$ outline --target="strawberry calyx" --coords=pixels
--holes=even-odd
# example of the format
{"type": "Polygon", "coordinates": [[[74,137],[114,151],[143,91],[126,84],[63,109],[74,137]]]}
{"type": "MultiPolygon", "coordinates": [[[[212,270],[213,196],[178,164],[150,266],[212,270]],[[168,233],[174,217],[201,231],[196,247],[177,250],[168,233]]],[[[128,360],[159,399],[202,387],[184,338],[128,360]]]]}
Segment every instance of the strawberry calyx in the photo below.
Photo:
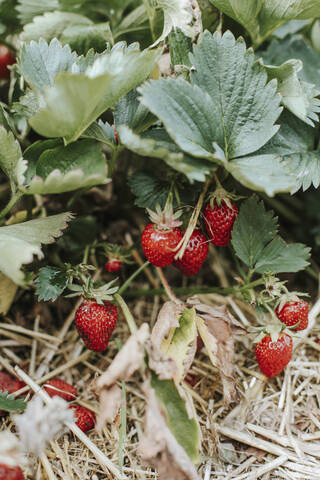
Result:
{"type": "Polygon", "coordinates": [[[242,198],[242,197],[234,194],[224,189],[221,184],[218,184],[218,185],[215,191],[210,194],[209,195],[209,203],[212,209],[216,204],[220,207],[223,203],[228,206],[231,210],[234,210],[234,206],[233,201],[236,201],[242,198]]]}
{"type": "Polygon", "coordinates": [[[170,194],[163,210],[158,203],[156,207],[156,211],[154,211],[147,209],[151,222],[155,225],[156,229],[161,230],[170,230],[174,228],[178,227],[183,223],[179,218],[183,212],[181,210],[174,213],[170,194]]]}
{"type": "Polygon", "coordinates": [[[278,300],[275,306],[277,311],[281,311],[286,304],[288,303],[301,301],[301,297],[305,296],[304,297],[308,296],[308,294],[300,292],[289,292],[285,287],[285,293],[281,295],[281,296],[278,300]]]}
{"type": "Polygon", "coordinates": [[[73,292],[65,297],[69,297],[81,296],[87,299],[95,300],[98,304],[102,305],[106,301],[111,301],[113,298],[113,294],[118,291],[118,287],[113,284],[119,279],[115,278],[111,282],[102,285],[96,288],[91,277],[87,277],[81,277],[81,284],[69,284],[67,288],[73,292]]]}
{"type": "Polygon", "coordinates": [[[280,322],[274,322],[270,324],[262,327],[251,327],[250,330],[251,333],[258,333],[258,335],[254,338],[253,343],[258,343],[266,336],[270,335],[272,342],[275,343],[278,341],[280,335],[287,329],[286,325],[280,322]]]}
{"type": "Polygon", "coordinates": [[[134,262],[133,261],[128,259],[132,256],[131,255],[132,247],[128,247],[111,243],[107,242],[102,243],[97,245],[103,248],[105,254],[109,261],[118,261],[122,263],[130,264],[134,262]]]}

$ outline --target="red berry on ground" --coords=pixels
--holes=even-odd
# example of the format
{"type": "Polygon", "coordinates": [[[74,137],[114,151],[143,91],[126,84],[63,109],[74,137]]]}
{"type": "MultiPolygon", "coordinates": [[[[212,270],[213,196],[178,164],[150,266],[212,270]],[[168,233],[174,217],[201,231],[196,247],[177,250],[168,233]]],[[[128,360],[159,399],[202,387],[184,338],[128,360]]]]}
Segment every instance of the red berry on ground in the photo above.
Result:
{"type": "Polygon", "coordinates": [[[234,222],[238,214],[238,207],[234,202],[230,201],[230,206],[222,199],[219,206],[215,199],[213,206],[207,204],[203,212],[203,217],[208,235],[211,242],[212,243],[217,246],[227,246],[231,238],[231,233],[234,222]]]}
{"type": "Polygon", "coordinates": [[[142,246],[145,257],[155,266],[160,267],[164,267],[169,265],[174,261],[174,257],[176,253],[175,249],[183,237],[181,231],[178,226],[168,229],[158,229],[156,224],[150,223],[143,231],[141,239],[142,246]]]}
{"type": "Polygon", "coordinates": [[[173,263],[181,272],[187,276],[191,276],[197,274],[206,259],[208,254],[208,250],[209,246],[206,238],[200,230],[196,229],[193,232],[190,238],[184,253],[182,259],[178,260],[173,263]]]}
{"type": "Polygon", "coordinates": [[[114,258],[110,258],[105,264],[105,269],[106,271],[111,273],[114,272],[119,271],[122,265],[122,261],[118,259],[114,258]]]}
{"type": "Polygon", "coordinates": [[[303,330],[307,328],[308,324],[309,304],[303,300],[296,301],[288,301],[279,311],[279,305],[276,309],[276,313],[278,318],[285,324],[289,327],[296,325],[298,325],[293,329],[297,331],[299,330],[303,330]]]}
{"type": "Polygon", "coordinates": [[[95,300],[85,299],[81,304],[75,315],[75,324],[79,334],[87,348],[94,351],[101,352],[107,348],[108,344],[116,323],[118,314],[117,307],[108,301],[104,301],[100,306],[95,300]]]}
{"type": "Polygon", "coordinates": [[[5,464],[0,464],[0,480],[25,480],[24,474],[23,473],[20,467],[12,467],[8,466],[5,464]]]}
{"type": "Polygon", "coordinates": [[[3,392],[13,393],[17,391],[25,386],[25,383],[10,375],[2,371],[0,371],[0,390],[3,392]]]}
{"type": "Polygon", "coordinates": [[[9,77],[10,73],[8,67],[16,62],[16,59],[12,53],[5,45],[1,44],[0,45],[0,79],[5,79],[9,77]]]}
{"type": "Polygon", "coordinates": [[[48,381],[44,387],[44,389],[48,394],[51,397],[58,396],[66,400],[67,401],[73,401],[76,397],[78,392],[77,391],[72,385],[59,378],[52,378],[52,379],[48,381]]]}
{"type": "Polygon", "coordinates": [[[74,405],[69,407],[69,408],[74,410],[74,414],[76,419],[76,425],[84,432],[86,432],[94,427],[96,419],[95,413],[85,407],[77,405],[74,405]]]}
{"type": "Polygon", "coordinates": [[[282,333],[276,342],[272,342],[271,336],[267,335],[256,345],[255,354],[257,360],[261,371],[263,374],[270,378],[274,377],[281,373],[290,361],[292,357],[293,342],[291,336],[285,333],[282,333]]]}

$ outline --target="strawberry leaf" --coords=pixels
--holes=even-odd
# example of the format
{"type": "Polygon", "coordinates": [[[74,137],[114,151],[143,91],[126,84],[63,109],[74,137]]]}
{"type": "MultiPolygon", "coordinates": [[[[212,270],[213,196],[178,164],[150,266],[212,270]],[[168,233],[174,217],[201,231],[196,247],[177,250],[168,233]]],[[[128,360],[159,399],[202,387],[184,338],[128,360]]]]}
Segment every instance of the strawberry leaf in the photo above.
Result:
{"type": "Polygon", "coordinates": [[[116,128],[121,125],[125,125],[131,128],[135,133],[139,133],[144,131],[156,121],[156,119],[147,108],[138,101],[138,94],[136,90],[133,90],[125,96],[121,98],[115,107],[114,118],[116,128]]]}
{"type": "Polygon", "coordinates": [[[128,182],[131,189],[135,196],[136,196],[135,203],[138,207],[145,208],[154,209],[158,203],[163,209],[167,199],[170,192],[171,182],[163,178],[159,178],[155,177],[143,172],[137,172],[130,176],[128,182]]]}
{"type": "Polygon", "coordinates": [[[25,410],[27,403],[22,399],[16,399],[11,395],[7,393],[9,392],[2,392],[0,389],[0,410],[3,410],[7,412],[17,412],[25,410]]]}
{"type": "Polygon", "coordinates": [[[101,55],[82,73],[61,72],[56,76],[52,87],[47,87],[44,94],[41,98],[42,109],[29,119],[30,124],[39,134],[49,137],[63,137],[66,144],[74,141],[106,110],[112,106],[123,96],[143,81],[151,72],[155,65],[159,55],[157,51],[145,51],[141,52],[135,48],[125,48],[124,44],[117,45],[112,50],[101,55]]]}
{"type": "Polygon", "coordinates": [[[59,6],[59,0],[42,0],[41,2],[37,2],[33,0],[18,0],[18,4],[15,9],[19,12],[18,16],[22,24],[26,24],[31,22],[34,17],[41,15],[47,11],[51,11],[58,10],[59,6]]]}
{"type": "Polygon", "coordinates": [[[3,126],[0,126],[0,167],[9,178],[12,192],[15,192],[18,186],[22,185],[24,181],[24,175],[26,168],[26,163],[23,159],[21,149],[19,144],[11,132],[7,132],[3,126]]]}
{"type": "Polygon", "coordinates": [[[53,216],[29,221],[24,223],[2,227],[0,229],[0,247],[1,251],[0,266],[0,271],[10,278],[16,283],[20,285],[24,285],[24,273],[20,270],[23,265],[32,262],[34,254],[41,258],[44,256],[41,249],[41,244],[48,244],[53,242],[55,237],[59,237],[69,221],[72,217],[70,213],[63,213],[53,216]]]}
{"type": "Polygon", "coordinates": [[[113,148],[116,144],[115,132],[112,126],[107,122],[102,122],[102,119],[97,122],[93,122],[83,133],[80,137],[85,138],[94,139],[100,142],[108,145],[113,148]]]}
{"type": "Polygon", "coordinates": [[[107,182],[106,173],[106,161],[98,143],[92,140],[84,140],[65,146],[61,145],[62,142],[55,140],[50,140],[42,142],[37,142],[27,149],[24,156],[29,160],[27,175],[29,177],[28,186],[24,188],[25,193],[32,194],[45,194],[60,193],[75,190],[81,188],[86,188],[107,182]]]}
{"type": "Polygon", "coordinates": [[[256,196],[253,196],[241,204],[240,211],[233,226],[232,237],[232,243],[236,254],[251,270],[255,270],[260,273],[270,271],[274,273],[289,272],[295,272],[307,267],[310,255],[310,249],[304,245],[300,244],[295,244],[287,245],[277,234],[278,227],[277,220],[272,211],[266,212],[262,201],[259,202],[256,196]]]}
{"type": "Polygon", "coordinates": [[[182,446],[193,463],[199,463],[199,458],[200,438],[199,427],[196,418],[188,416],[185,400],[182,399],[173,381],[171,380],[160,380],[155,373],[151,372],[151,385],[155,392],[156,397],[166,418],[166,423],[176,439],[178,443],[182,446]]]}
{"type": "Polygon", "coordinates": [[[43,300],[46,301],[55,301],[62,293],[66,287],[68,282],[68,277],[65,272],[53,267],[48,266],[40,269],[38,275],[38,276],[35,280],[35,284],[37,288],[37,293],[39,301],[43,300]]]}

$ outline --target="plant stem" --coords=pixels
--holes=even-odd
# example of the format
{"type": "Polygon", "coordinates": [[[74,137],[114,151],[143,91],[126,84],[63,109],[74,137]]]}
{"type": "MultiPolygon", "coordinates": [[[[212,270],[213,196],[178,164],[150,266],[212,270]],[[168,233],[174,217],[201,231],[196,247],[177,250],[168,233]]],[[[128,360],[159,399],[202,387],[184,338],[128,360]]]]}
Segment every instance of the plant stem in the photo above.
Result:
{"type": "Polygon", "coordinates": [[[127,305],[123,299],[119,294],[115,294],[114,297],[116,301],[121,308],[126,320],[131,334],[134,334],[138,329],[134,319],[127,305]]]}
{"type": "Polygon", "coordinates": [[[127,289],[131,283],[140,273],[142,271],[151,263],[148,261],[147,261],[137,269],[123,284],[118,291],[118,295],[122,295],[127,289]]]}
{"type": "Polygon", "coordinates": [[[162,270],[162,268],[156,267],[156,269],[162,284],[164,288],[164,290],[168,297],[171,301],[177,304],[180,304],[181,302],[175,295],[170,286],[162,270]]]}
{"type": "MultiPolygon", "coordinates": [[[[174,294],[182,295],[205,294],[215,293],[225,295],[227,295],[245,291],[264,284],[264,280],[261,278],[256,280],[241,287],[238,286],[234,287],[223,288],[215,287],[185,287],[171,288],[174,294]]],[[[146,289],[132,290],[125,295],[127,298],[145,296],[150,296],[161,295],[164,293],[166,293],[164,288],[155,288],[153,289],[146,289]]]]}
{"type": "Polygon", "coordinates": [[[23,195],[24,194],[20,191],[13,195],[12,195],[11,199],[7,205],[0,213],[0,219],[1,219],[6,216],[6,215],[13,207],[17,202],[23,195]]]}

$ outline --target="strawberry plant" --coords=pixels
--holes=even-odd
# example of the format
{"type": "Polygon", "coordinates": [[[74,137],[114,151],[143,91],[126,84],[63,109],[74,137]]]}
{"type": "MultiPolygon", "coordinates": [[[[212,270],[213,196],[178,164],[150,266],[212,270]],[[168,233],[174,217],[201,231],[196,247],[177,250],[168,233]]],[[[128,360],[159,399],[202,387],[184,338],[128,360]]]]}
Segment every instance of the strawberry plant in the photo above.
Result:
{"type": "MultiPolygon", "coordinates": [[[[312,333],[320,307],[314,300],[317,294],[320,220],[318,204],[320,177],[319,115],[320,111],[320,25],[318,0],[269,0],[238,2],[231,0],[68,0],[0,0],[0,314],[5,316],[0,331],[7,358],[0,363],[11,375],[0,371],[0,408],[6,422],[9,413],[33,407],[29,397],[15,399],[21,392],[36,391],[39,382],[44,402],[76,400],[80,405],[60,405],[68,411],[61,421],[86,445],[103,468],[121,479],[133,458],[122,445],[127,438],[128,397],[127,382],[135,381],[137,397],[147,404],[133,409],[134,434],[139,437],[139,456],[163,478],[200,479],[209,452],[217,451],[200,442],[205,429],[220,432],[209,420],[199,421],[195,401],[208,413],[212,402],[224,407],[213,415],[216,423],[229,410],[231,419],[239,417],[235,406],[257,379],[275,390],[286,374],[286,387],[298,347],[312,333]],[[83,434],[95,427],[101,431],[107,422],[113,425],[111,438],[118,441],[118,466],[83,434]],[[218,381],[219,394],[203,402],[202,368],[208,364],[218,381]],[[95,406],[88,408],[86,394],[94,372],[101,375],[93,384],[95,406]],[[145,415],[143,430],[137,417],[144,411],[145,415]],[[78,386],[71,381],[75,370],[79,375],[78,386]],[[242,380],[247,372],[255,372],[249,382],[242,380]],[[78,356],[84,364],[73,363],[78,356]]],[[[49,478],[54,478],[48,458],[39,455],[49,478]]],[[[16,460],[1,469],[12,468],[23,478],[16,460]]],[[[30,447],[28,452],[34,454],[44,449],[30,447]]],[[[282,389],[279,405],[287,398],[282,389]]],[[[232,439],[241,442],[235,433],[232,439]]]]}

